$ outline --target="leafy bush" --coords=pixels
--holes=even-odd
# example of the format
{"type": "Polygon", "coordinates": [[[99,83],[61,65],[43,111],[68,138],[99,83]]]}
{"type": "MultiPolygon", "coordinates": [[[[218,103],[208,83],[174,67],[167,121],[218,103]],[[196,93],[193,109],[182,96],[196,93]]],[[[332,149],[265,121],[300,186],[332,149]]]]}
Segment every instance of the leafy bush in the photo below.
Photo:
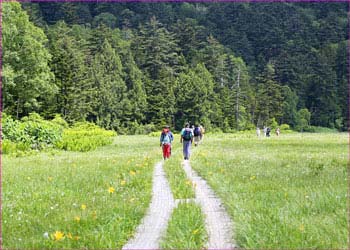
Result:
{"type": "Polygon", "coordinates": [[[309,126],[304,129],[305,132],[316,133],[335,133],[339,131],[337,129],[333,129],[325,127],[313,126],[309,126]]]}
{"type": "Polygon", "coordinates": [[[287,124],[281,124],[280,129],[282,131],[286,130],[290,130],[290,126],[287,124]]]}
{"type": "Polygon", "coordinates": [[[64,130],[62,135],[62,139],[55,144],[57,148],[66,150],[71,151],[79,151],[84,152],[88,151],[93,150],[100,146],[111,144],[113,140],[113,137],[117,134],[113,131],[108,131],[103,129],[92,123],[84,122],[77,123],[71,128],[64,130]]]}
{"type": "Polygon", "coordinates": [[[22,143],[26,145],[30,145],[29,149],[30,148],[35,149],[42,149],[46,147],[54,145],[56,141],[60,140],[63,128],[59,125],[50,121],[46,121],[39,115],[35,113],[31,113],[28,117],[24,117],[21,121],[15,120],[5,114],[3,120],[3,126],[2,135],[4,140],[8,140],[17,143],[22,143]]]}
{"type": "Polygon", "coordinates": [[[12,154],[16,156],[22,156],[26,154],[30,151],[31,148],[29,143],[21,142],[14,142],[6,139],[2,141],[2,153],[5,154],[12,154]]]}

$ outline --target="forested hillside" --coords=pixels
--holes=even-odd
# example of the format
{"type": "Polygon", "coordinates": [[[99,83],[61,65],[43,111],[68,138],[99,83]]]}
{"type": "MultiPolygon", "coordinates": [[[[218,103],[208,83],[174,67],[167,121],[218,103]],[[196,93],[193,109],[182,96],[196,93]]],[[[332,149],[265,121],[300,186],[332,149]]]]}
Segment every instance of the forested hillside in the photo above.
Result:
{"type": "Polygon", "coordinates": [[[224,131],[242,130],[266,125],[287,124],[298,130],[313,125],[345,130],[348,126],[348,68],[347,53],[348,3],[109,3],[80,3],[66,2],[18,3],[2,3],[2,21],[3,75],[2,82],[3,112],[19,119],[34,111],[49,119],[59,114],[69,123],[85,120],[94,122],[102,127],[124,133],[136,133],[141,128],[154,129],[167,123],[179,130],[186,121],[202,124],[209,129],[218,127],[224,131]]]}

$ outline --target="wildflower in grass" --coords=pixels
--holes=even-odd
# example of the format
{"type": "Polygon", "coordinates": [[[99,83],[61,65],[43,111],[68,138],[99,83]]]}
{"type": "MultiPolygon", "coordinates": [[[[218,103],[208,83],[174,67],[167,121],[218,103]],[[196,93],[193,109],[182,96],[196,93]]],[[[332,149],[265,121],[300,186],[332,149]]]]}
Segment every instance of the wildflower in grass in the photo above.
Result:
{"type": "Polygon", "coordinates": [[[256,176],[252,176],[251,175],[250,180],[255,180],[256,178],[256,176]]]}
{"type": "Polygon", "coordinates": [[[186,181],[186,185],[187,185],[191,186],[192,184],[192,182],[188,180],[186,181]]]}
{"type": "Polygon", "coordinates": [[[64,239],[64,233],[60,231],[56,231],[53,235],[54,240],[57,241],[64,239]]]}
{"type": "Polygon", "coordinates": [[[76,240],[76,241],[80,239],[80,237],[78,236],[74,236],[74,240],[76,240]]]}
{"type": "Polygon", "coordinates": [[[81,207],[82,210],[85,210],[87,206],[84,204],[82,204],[81,207]]]}
{"type": "Polygon", "coordinates": [[[131,203],[134,203],[132,202],[136,199],[132,198],[128,201],[131,203]]]}
{"type": "Polygon", "coordinates": [[[192,231],[192,234],[195,235],[199,232],[199,229],[196,229],[192,231]]]}
{"type": "Polygon", "coordinates": [[[113,187],[109,187],[108,191],[110,194],[114,193],[115,189],[113,187]]]}
{"type": "Polygon", "coordinates": [[[125,180],[122,180],[120,184],[123,186],[127,183],[126,182],[125,180]]]}
{"type": "Polygon", "coordinates": [[[48,182],[49,180],[51,182],[53,179],[53,177],[49,176],[48,178],[48,182]]]}
{"type": "Polygon", "coordinates": [[[76,222],[80,222],[80,217],[79,216],[75,216],[74,219],[76,222]]]}
{"type": "Polygon", "coordinates": [[[132,170],[128,173],[131,173],[129,174],[133,176],[136,175],[136,172],[132,170]]]}
{"type": "Polygon", "coordinates": [[[46,232],[43,234],[44,238],[48,239],[49,237],[49,236],[48,232],[46,232]]]}
{"type": "Polygon", "coordinates": [[[27,177],[28,180],[32,179],[30,178],[32,177],[27,177]]]}
{"type": "Polygon", "coordinates": [[[67,236],[67,238],[72,239],[73,239],[73,237],[71,233],[68,233],[67,236]]]}

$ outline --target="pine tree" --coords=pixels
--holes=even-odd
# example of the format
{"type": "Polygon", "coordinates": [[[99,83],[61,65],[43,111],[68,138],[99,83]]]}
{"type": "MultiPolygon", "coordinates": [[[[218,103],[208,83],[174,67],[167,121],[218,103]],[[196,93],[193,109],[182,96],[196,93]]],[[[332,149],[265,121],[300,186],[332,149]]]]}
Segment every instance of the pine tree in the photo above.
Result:
{"type": "Polygon", "coordinates": [[[51,64],[51,68],[55,76],[55,82],[59,89],[59,92],[51,102],[47,104],[48,111],[43,112],[60,113],[67,121],[71,122],[79,120],[85,120],[91,110],[90,102],[91,84],[86,73],[88,71],[85,65],[86,57],[79,43],[72,35],[72,30],[63,22],[58,22],[57,24],[51,27],[49,31],[50,43],[50,50],[53,56],[51,64]]]}
{"type": "Polygon", "coordinates": [[[119,55],[116,52],[106,39],[102,45],[101,52],[95,55],[91,68],[96,90],[95,96],[96,100],[94,108],[94,112],[97,124],[109,129],[122,130],[123,118],[128,106],[126,102],[126,86],[123,80],[123,70],[119,55]]]}
{"type": "Polygon", "coordinates": [[[7,3],[3,3],[3,24],[2,28],[3,44],[3,56],[2,60],[3,66],[3,97],[2,110],[19,118],[31,112],[39,110],[43,102],[39,100],[40,96],[44,99],[48,98],[54,94],[57,90],[56,86],[53,82],[53,74],[50,72],[49,63],[51,56],[46,48],[47,38],[42,29],[36,27],[30,22],[27,14],[21,9],[21,5],[16,2],[11,2],[7,3]]]}

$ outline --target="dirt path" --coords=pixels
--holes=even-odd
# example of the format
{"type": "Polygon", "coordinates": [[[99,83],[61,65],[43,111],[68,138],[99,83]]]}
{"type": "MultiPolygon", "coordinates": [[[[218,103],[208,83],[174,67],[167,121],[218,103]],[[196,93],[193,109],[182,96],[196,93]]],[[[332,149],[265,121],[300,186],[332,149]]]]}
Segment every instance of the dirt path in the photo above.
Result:
{"type": "Polygon", "coordinates": [[[172,211],[175,206],[175,202],[171,192],[170,187],[166,178],[165,173],[163,169],[163,161],[156,164],[153,176],[153,180],[152,197],[151,203],[148,211],[146,215],[141,223],[138,227],[136,231],[135,237],[128,242],[122,249],[160,249],[159,243],[161,238],[167,227],[169,219],[171,215],[172,211]]]}
{"type": "MultiPolygon", "coordinates": [[[[123,250],[132,249],[160,249],[159,243],[166,230],[172,211],[180,201],[174,199],[163,168],[163,161],[156,164],[153,176],[152,198],[150,206],[146,215],[136,230],[134,238],[130,239],[126,245],[122,248],[123,250]]],[[[206,231],[208,232],[209,240],[206,247],[209,249],[231,249],[236,248],[233,239],[233,223],[223,207],[219,198],[217,198],[211,188],[207,185],[206,181],[199,177],[191,167],[188,161],[183,161],[183,167],[187,176],[196,186],[195,190],[196,198],[194,199],[182,200],[182,202],[189,202],[194,201],[200,205],[205,216],[206,231]]]]}
{"type": "Polygon", "coordinates": [[[229,216],[226,212],[219,198],[217,198],[214,192],[208,185],[191,167],[188,161],[184,161],[183,164],[184,169],[187,175],[187,178],[194,182],[196,186],[195,190],[196,198],[197,202],[201,205],[203,213],[205,214],[205,219],[206,229],[208,233],[209,239],[206,247],[209,249],[231,249],[235,248],[235,244],[233,240],[233,224],[229,216]]]}

